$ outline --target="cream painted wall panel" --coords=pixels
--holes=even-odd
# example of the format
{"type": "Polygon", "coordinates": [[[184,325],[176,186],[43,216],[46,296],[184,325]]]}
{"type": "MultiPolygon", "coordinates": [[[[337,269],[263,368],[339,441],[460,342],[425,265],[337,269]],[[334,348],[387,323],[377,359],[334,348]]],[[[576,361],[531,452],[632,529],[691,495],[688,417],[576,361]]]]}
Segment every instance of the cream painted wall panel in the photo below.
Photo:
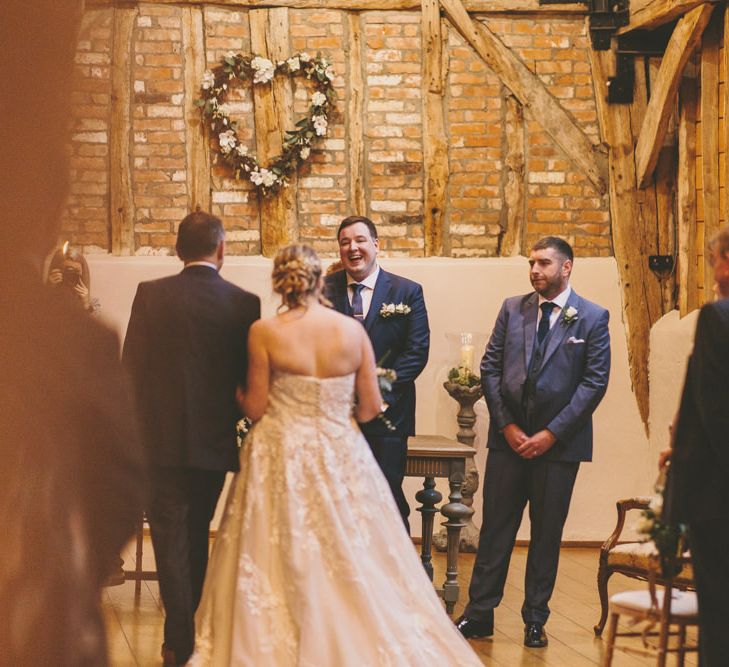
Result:
{"type": "MultiPolygon", "coordinates": [[[[602,540],[611,532],[615,521],[614,502],[620,498],[649,492],[655,476],[656,444],[648,442],[630,386],[624,328],[620,316],[620,291],[615,261],[611,258],[577,258],[573,275],[573,286],[579,294],[608,308],[611,314],[612,372],[607,394],[595,415],[595,461],[581,467],[564,536],[564,540],[602,540]]],[[[456,431],[456,404],[441,387],[447,371],[456,362],[450,356],[446,332],[475,331],[490,332],[503,299],[509,296],[530,291],[526,260],[522,257],[509,258],[473,259],[428,258],[424,259],[382,259],[383,268],[416,280],[423,285],[430,318],[432,337],[429,364],[417,382],[418,401],[417,420],[419,434],[437,433],[454,438],[456,431]]],[[[123,336],[137,283],[180,271],[181,263],[174,257],[113,257],[92,255],[88,257],[91,269],[93,292],[101,301],[103,315],[123,336]]],[[[273,315],[278,302],[270,289],[270,261],[261,257],[230,257],[221,272],[225,278],[261,296],[264,316],[273,315]]],[[[483,474],[488,416],[484,403],[477,404],[477,464],[483,474]]],[[[407,480],[407,489],[413,511],[415,506],[414,495],[420,485],[416,480],[407,480]]],[[[481,521],[481,492],[479,488],[475,504],[477,526],[481,521]]],[[[419,514],[413,512],[413,534],[420,535],[419,514]]],[[[528,538],[528,522],[526,518],[519,533],[519,539],[528,538]]],[[[661,385],[680,384],[680,378],[661,379],[661,385]]],[[[447,487],[440,484],[439,489],[447,496],[447,487]]],[[[480,360],[481,350],[475,356],[480,360]]]]}

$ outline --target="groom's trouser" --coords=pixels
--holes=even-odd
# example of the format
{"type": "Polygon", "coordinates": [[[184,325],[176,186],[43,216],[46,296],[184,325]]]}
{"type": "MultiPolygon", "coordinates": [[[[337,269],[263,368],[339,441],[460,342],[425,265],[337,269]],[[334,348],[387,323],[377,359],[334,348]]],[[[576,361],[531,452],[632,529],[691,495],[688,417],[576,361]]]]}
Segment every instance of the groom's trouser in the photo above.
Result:
{"type": "Polygon", "coordinates": [[[208,558],[209,527],[225,480],[225,472],[187,468],[154,466],[152,477],[152,493],[148,511],[148,515],[159,581],[160,592],[165,609],[164,640],[165,648],[174,652],[177,664],[185,664],[194,649],[194,615],[200,600],[208,558]]]}
{"type": "Polygon", "coordinates": [[[408,518],[410,510],[402,488],[407,460],[407,436],[369,436],[365,435],[375,458],[389,485],[403,520],[408,533],[410,529],[408,518]]]}
{"type": "Polygon", "coordinates": [[[510,560],[524,508],[528,501],[531,530],[525,577],[525,597],[522,609],[522,617],[525,623],[533,622],[546,623],[549,613],[548,601],[551,597],[556,579],[563,526],[567,516],[573,488],[579,466],[578,462],[563,462],[540,459],[524,460],[511,450],[489,449],[483,485],[483,518],[477,554],[469,590],[469,601],[464,614],[471,619],[481,619],[498,605],[502,598],[510,560]]]}

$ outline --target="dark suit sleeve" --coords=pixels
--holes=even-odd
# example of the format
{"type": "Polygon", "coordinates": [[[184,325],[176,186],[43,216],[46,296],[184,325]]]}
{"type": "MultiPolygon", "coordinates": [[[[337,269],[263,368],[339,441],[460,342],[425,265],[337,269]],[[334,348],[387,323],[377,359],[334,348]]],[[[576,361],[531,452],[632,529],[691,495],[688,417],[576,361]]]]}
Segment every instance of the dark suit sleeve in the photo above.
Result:
{"type": "Polygon", "coordinates": [[[244,305],[244,311],[246,315],[245,322],[243,339],[241,342],[242,347],[241,364],[238,381],[239,385],[245,388],[247,381],[248,357],[248,337],[250,328],[255,321],[260,319],[261,311],[260,298],[255,295],[246,295],[246,299],[244,305]]]}
{"type": "Polygon", "coordinates": [[[692,387],[695,398],[695,404],[707,438],[707,443],[722,470],[722,474],[729,476],[729,448],[727,441],[729,430],[729,408],[726,401],[729,378],[729,323],[715,307],[705,306],[700,312],[696,330],[692,364],[695,370],[692,379],[692,387]]]}
{"type": "Polygon", "coordinates": [[[611,356],[608,324],[609,320],[609,314],[607,310],[603,310],[586,340],[587,349],[583,374],[575,392],[570,401],[546,427],[560,440],[568,439],[577,429],[581,427],[594,411],[606,392],[609,376],[611,356]]]}
{"type": "Polygon", "coordinates": [[[135,390],[138,396],[144,374],[144,370],[147,366],[146,359],[146,352],[148,345],[146,326],[146,294],[143,282],[138,287],[133,304],[125,338],[122,355],[122,362],[132,378],[135,390]]]}
{"type": "Polygon", "coordinates": [[[397,379],[393,384],[393,393],[383,397],[390,406],[395,401],[401,387],[413,382],[426,366],[429,354],[430,336],[428,317],[424,299],[422,287],[417,285],[409,305],[411,309],[407,340],[402,352],[393,360],[384,360],[383,365],[388,368],[393,368],[397,375],[397,379]]]}
{"type": "Polygon", "coordinates": [[[503,356],[508,320],[508,314],[505,301],[498,315],[480,366],[482,389],[488,406],[490,417],[499,431],[507,425],[517,421],[504,402],[501,391],[503,364],[503,356]]]}

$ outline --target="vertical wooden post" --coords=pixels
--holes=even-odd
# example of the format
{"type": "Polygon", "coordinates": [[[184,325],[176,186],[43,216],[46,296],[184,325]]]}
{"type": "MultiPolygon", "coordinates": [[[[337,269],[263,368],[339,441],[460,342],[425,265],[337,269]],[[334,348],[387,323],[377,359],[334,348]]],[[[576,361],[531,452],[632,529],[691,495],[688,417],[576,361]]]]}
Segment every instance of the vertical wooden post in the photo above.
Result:
{"type": "Polygon", "coordinates": [[[681,318],[698,307],[698,288],[696,238],[696,118],[697,108],[696,79],[687,78],[682,83],[679,96],[678,155],[677,203],[678,215],[678,243],[679,309],[681,318]]]}
{"type": "Polygon", "coordinates": [[[723,37],[723,49],[724,81],[723,91],[724,125],[723,141],[724,145],[724,220],[725,224],[729,225],[729,9],[725,9],[724,14],[723,37]]]}
{"type": "Polygon", "coordinates": [[[363,120],[364,116],[364,95],[365,87],[362,68],[362,34],[359,12],[347,12],[347,20],[349,41],[346,50],[348,65],[349,83],[346,120],[349,151],[348,159],[349,163],[349,202],[350,214],[357,215],[366,215],[366,202],[364,180],[365,167],[364,154],[363,120]]]}
{"type": "Polygon", "coordinates": [[[629,107],[625,105],[607,105],[607,83],[610,53],[589,49],[600,129],[609,147],[609,192],[613,246],[622,288],[623,306],[623,319],[626,331],[631,380],[641,417],[647,431],[649,412],[649,379],[648,375],[649,335],[652,324],[660,315],[661,298],[656,279],[648,270],[645,231],[640,224],[636,224],[639,219],[636,195],[636,175],[634,157],[634,141],[629,107]]]}
{"type": "Polygon", "coordinates": [[[131,78],[131,68],[134,62],[132,55],[132,38],[137,12],[137,8],[113,8],[112,62],[111,67],[111,102],[109,152],[111,249],[113,255],[132,255],[135,249],[134,226],[134,205],[131,178],[131,110],[132,99],[131,78]]]}
{"type": "MultiPolygon", "coordinates": [[[[253,90],[256,137],[256,150],[259,161],[264,165],[282,152],[283,135],[286,129],[293,126],[293,94],[290,80],[277,76],[269,86],[256,86],[253,90]]],[[[296,201],[296,177],[292,175],[290,187],[281,189],[275,196],[260,198],[261,234],[261,247],[263,256],[272,257],[281,246],[295,241],[298,236],[296,201]]],[[[289,8],[254,9],[249,12],[252,52],[276,62],[290,57],[289,36],[289,8]]]]}
{"type": "Polygon", "coordinates": [[[187,164],[186,173],[189,211],[201,210],[209,212],[211,207],[211,195],[210,180],[211,176],[207,129],[202,121],[200,110],[194,103],[200,95],[200,85],[206,66],[203,18],[203,8],[189,6],[182,8],[182,37],[184,53],[184,69],[185,89],[184,110],[186,130],[186,139],[185,144],[187,164]]]}
{"type": "MultiPolygon", "coordinates": [[[[700,75],[701,79],[701,115],[702,165],[702,192],[704,216],[704,243],[705,245],[718,230],[720,225],[719,179],[719,119],[718,115],[719,91],[719,51],[721,23],[714,18],[704,33],[701,55],[700,75]]],[[[713,273],[709,263],[709,254],[704,251],[704,300],[709,301],[713,299],[712,293],[713,273]]]]}
{"type": "Polygon", "coordinates": [[[444,79],[442,26],[440,14],[440,5],[438,0],[422,0],[422,51],[423,55],[422,70],[423,136],[424,202],[424,214],[423,219],[425,256],[443,255],[443,231],[445,216],[446,193],[449,173],[448,152],[444,112],[444,79]]]}
{"type": "Polygon", "coordinates": [[[506,182],[504,187],[505,213],[506,228],[500,247],[500,256],[516,256],[523,252],[525,216],[525,184],[524,180],[525,170],[525,128],[523,107],[513,95],[509,94],[505,101],[506,114],[504,128],[507,145],[507,152],[504,162],[504,167],[506,171],[506,182]]]}

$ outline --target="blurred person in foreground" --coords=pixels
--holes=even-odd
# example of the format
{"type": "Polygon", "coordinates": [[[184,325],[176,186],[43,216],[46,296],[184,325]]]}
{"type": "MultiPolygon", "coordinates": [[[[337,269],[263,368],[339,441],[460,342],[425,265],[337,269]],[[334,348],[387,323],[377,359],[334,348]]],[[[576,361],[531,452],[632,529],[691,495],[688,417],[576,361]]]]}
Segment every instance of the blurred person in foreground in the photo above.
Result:
{"type": "Polygon", "coordinates": [[[65,149],[70,118],[71,74],[82,4],[73,0],[4,0],[0,7],[0,158],[0,199],[3,203],[4,220],[0,243],[0,306],[4,315],[0,324],[0,533],[3,547],[0,551],[0,665],[98,666],[107,664],[104,629],[100,606],[100,587],[118,561],[118,552],[132,533],[142,505],[143,467],[129,389],[119,362],[119,343],[115,334],[92,321],[77,316],[78,311],[52,295],[42,282],[42,261],[58,238],[60,211],[67,191],[68,173],[65,149]]]}
{"type": "Polygon", "coordinates": [[[689,359],[678,416],[672,429],[673,443],[672,451],[660,453],[662,465],[670,457],[667,486],[665,492],[665,521],[671,524],[687,524],[699,605],[700,631],[700,666],[707,667],[726,665],[729,654],[729,609],[726,604],[729,597],[729,535],[726,530],[726,518],[729,513],[729,405],[729,227],[724,227],[709,243],[710,260],[713,268],[718,300],[702,306],[697,322],[693,351],[689,359]]]}

